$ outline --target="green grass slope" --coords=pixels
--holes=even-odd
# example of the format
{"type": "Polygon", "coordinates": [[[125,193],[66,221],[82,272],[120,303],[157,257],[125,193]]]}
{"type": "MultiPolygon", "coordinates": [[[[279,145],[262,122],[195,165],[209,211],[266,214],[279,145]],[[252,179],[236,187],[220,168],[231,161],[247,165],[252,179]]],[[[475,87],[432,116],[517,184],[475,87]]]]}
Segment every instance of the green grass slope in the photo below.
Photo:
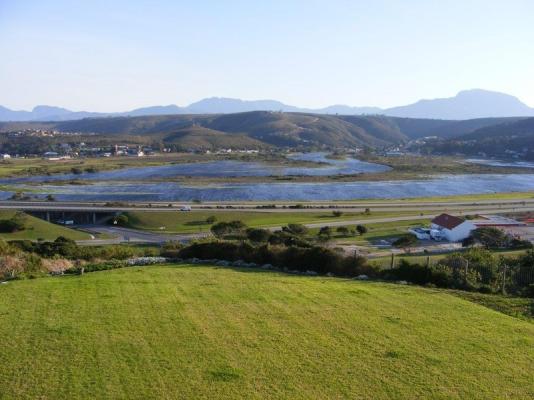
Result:
{"type": "Polygon", "coordinates": [[[416,214],[412,212],[377,212],[369,215],[359,212],[346,212],[340,217],[334,217],[330,211],[283,212],[237,211],[193,211],[189,212],[171,211],[156,212],[136,211],[126,213],[129,220],[129,227],[144,230],[157,231],[164,227],[166,232],[185,233],[209,230],[211,225],[205,222],[209,216],[216,216],[217,222],[239,220],[251,227],[266,227],[281,226],[293,223],[303,224],[308,223],[316,223],[339,222],[346,220],[362,220],[374,218],[386,218],[405,214],[410,215],[416,214]]]}
{"type": "MultiPolygon", "coordinates": [[[[39,239],[50,240],[55,240],[57,237],[62,236],[74,240],[85,240],[90,239],[90,234],[54,224],[30,215],[26,215],[25,220],[25,229],[21,231],[13,233],[0,233],[0,238],[6,240],[35,240],[39,239]]],[[[15,213],[14,211],[0,211],[0,219],[11,219],[15,213]]]]}
{"type": "Polygon", "coordinates": [[[104,398],[153,399],[237,398],[268,399],[370,398],[374,399],[413,398],[446,399],[532,398],[534,394],[534,324],[507,316],[440,291],[378,283],[369,283],[330,278],[312,278],[195,266],[165,266],[161,267],[133,268],[88,274],[83,276],[16,281],[0,286],[0,335],[3,339],[0,351],[0,399],[71,399],[104,398]]]}

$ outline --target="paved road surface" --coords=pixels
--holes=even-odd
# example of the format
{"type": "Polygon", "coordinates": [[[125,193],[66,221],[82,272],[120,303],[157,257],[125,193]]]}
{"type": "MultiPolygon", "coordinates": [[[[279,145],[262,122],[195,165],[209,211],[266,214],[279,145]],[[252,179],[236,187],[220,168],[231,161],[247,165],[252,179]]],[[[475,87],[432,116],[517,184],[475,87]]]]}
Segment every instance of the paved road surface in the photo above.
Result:
{"type": "MultiPolygon", "coordinates": [[[[413,202],[409,201],[351,202],[321,202],[305,203],[308,208],[296,209],[287,207],[288,203],[276,203],[277,208],[270,208],[262,209],[256,207],[266,204],[261,202],[253,203],[206,203],[190,205],[193,210],[203,210],[212,212],[238,210],[245,210],[263,212],[317,212],[317,210],[332,209],[338,208],[347,211],[363,212],[367,207],[374,211],[388,211],[392,212],[399,211],[455,211],[473,212],[477,210],[483,212],[490,209],[511,209],[515,211],[526,211],[534,209],[534,198],[526,198],[524,199],[436,202],[421,201],[413,202]],[[282,208],[285,204],[287,208],[282,208]]],[[[0,209],[12,209],[32,211],[71,211],[94,212],[137,211],[164,211],[177,212],[183,203],[170,203],[173,207],[168,207],[168,203],[150,203],[133,203],[108,205],[104,203],[66,202],[46,202],[42,201],[36,202],[0,201],[0,209]]]]}
{"type": "Polygon", "coordinates": [[[209,235],[208,233],[180,234],[168,234],[130,229],[110,226],[101,226],[87,225],[78,227],[91,233],[100,234],[105,234],[111,236],[113,238],[85,240],[80,240],[76,242],[81,245],[102,245],[124,243],[152,243],[159,244],[171,241],[185,242],[196,239],[205,237],[209,235]]]}

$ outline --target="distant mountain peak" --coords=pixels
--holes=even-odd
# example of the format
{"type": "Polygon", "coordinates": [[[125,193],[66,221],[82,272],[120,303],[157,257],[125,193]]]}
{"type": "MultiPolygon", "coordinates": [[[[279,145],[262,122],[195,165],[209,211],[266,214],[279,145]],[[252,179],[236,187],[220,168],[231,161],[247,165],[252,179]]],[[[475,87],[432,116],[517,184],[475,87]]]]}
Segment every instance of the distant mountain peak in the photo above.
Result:
{"type": "Polygon", "coordinates": [[[523,103],[516,97],[503,93],[481,89],[471,89],[458,92],[456,96],[448,98],[427,99],[405,106],[391,108],[384,111],[386,115],[392,116],[414,118],[446,119],[459,120],[493,117],[505,117],[528,116],[534,115],[534,110],[523,103]]]}
{"type": "Polygon", "coordinates": [[[173,104],[161,106],[150,106],[119,113],[74,112],[64,108],[44,105],[38,105],[31,111],[16,111],[0,106],[0,121],[54,121],[106,116],[135,116],[189,114],[226,114],[253,111],[274,111],[345,115],[384,114],[390,116],[413,118],[459,120],[494,117],[534,116],[534,109],[521,102],[518,98],[504,93],[475,88],[458,92],[456,96],[448,98],[424,99],[408,105],[386,109],[382,109],[375,107],[355,107],[339,104],[317,109],[301,108],[285,104],[276,100],[247,100],[225,97],[211,97],[202,99],[185,107],[181,107],[173,104]]]}

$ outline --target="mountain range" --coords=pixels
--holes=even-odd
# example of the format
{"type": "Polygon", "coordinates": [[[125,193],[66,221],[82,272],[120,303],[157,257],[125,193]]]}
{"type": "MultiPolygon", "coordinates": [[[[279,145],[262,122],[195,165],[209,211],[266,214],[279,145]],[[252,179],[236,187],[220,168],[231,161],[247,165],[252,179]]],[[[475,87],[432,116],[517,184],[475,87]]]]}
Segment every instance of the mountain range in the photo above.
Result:
{"type": "Polygon", "coordinates": [[[515,97],[507,94],[479,89],[460,91],[455,97],[423,100],[408,105],[384,109],[376,107],[355,107],[344,105],[334,105],[318,109],[302,108],[285,104],[275,100],[258,100],[252,101],[229,98],[212,97],[201,100],[184,107],[174,105],[145,107],[125,112],[111,113],[103,113],[80,111],[72,111],[64,108],[44,105],[37,106],[31,111],[16,111],[0,106],[0,121],[63,121],[102,117],[169,115],[204,114],[228,114],[255,111],[277,111],[313,114],[366,115],[383,115],[396,117],[450,120],[460,120],[499,117],[505,117],[534,116],[534,109],[528,106],[515,97]]]}

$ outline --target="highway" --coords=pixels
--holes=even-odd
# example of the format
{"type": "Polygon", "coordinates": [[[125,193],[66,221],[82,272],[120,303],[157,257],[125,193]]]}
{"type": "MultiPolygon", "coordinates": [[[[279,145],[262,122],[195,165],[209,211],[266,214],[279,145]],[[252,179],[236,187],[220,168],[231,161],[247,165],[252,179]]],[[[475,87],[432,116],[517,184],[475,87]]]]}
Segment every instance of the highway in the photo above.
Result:
{"type": "Polygon", "coordinates": [[[524,198],[526,199],[500,200],[461,201],[442,202],[416,201],[379,201],[373,202],[365,201],[343,202],[321,202],[305,203],[305,208],[295,208],[296,203],[275,203],[276,208],[260,208],[267,205],[263,202],[239,203],[205,203],[199,204],[191,203],[126,203],[122,204],[114,203],[109,204],[96,202],[57,202],[35,201],[0,201],[0,210],[47,211],[97,212],[107,212],[144,211],[150,212],[163,211],[172,211],[177,212],[182,206],[187,205],[194,211],[205,211],[216,212],[221,211],[242,210],[264,212],[313,212],[326,209],[338,209],[349,212],[363,212],[368,208],[374,211],[411,211],[416,212],[433,211],[489,212],[486,210],[497,210],[501,212],[505,210],[520,211],[530,211],[534,206],[534,198],[524,198]]]}

